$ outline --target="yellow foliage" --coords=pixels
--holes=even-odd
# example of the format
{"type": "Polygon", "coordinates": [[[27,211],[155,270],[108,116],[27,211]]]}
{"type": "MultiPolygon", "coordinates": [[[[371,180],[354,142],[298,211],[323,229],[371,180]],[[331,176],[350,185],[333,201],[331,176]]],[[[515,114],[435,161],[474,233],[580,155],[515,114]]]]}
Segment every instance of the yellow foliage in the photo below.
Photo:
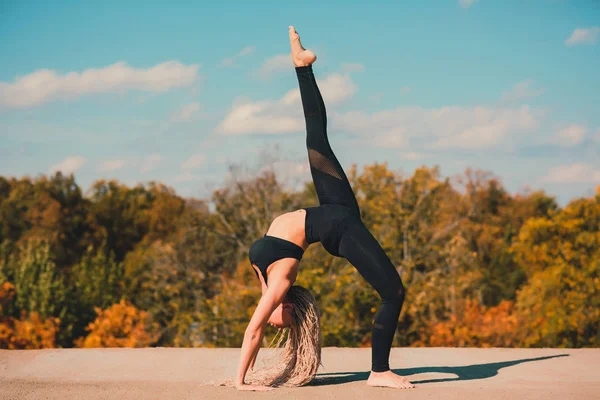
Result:
{"type": "Polygon", "coordinates": [[[579,269],[560,261],[555,265],[534,275],[526,286],[521,289],[518,295],[518,310],[519,317],[523,322],[520,327],[520,342],[526,346],[551,346],[566,347],[599,346],[598,332],[600,317],[600,281],[597,277],[600,272],[600,257],[595,257],[585,268],[579,269]]]}
{"type": "Polygon", "coordinates": [[[246,259],[238,264],[233,276],[222,279],[222,291],[211,299],[206,300],[200,314],[200,337],[199,344],[203,346],[239,346],[248,323],[261,296],[260,281],[256,278],[255,273],[248,260],[246,259]]]}
{"type": "Polygon", "coordinates": [[[531,219],[526,222],[519,236],[519,240],[514,243],[511,249],[517,261],[528,268],[530,277],[526,285],[522,287],[517,296],[517,310],[520,318],[523,322],[520,327],[520,344],[527,346],[552,346],[571,347],[598,346],[600,339],[599,331],[600,311],[600,282],[598,278],[600,271],[600,197],[588,199],[581,199],[574,201],[551,218],[531,219]]]}
{"type": "MultiPolygon", "coordinates": [[[[112,293],[81,307],[81,300],[64,314],[50,295],[58,292],[51,286],[40,289],[36,273],[13,267],[8,250],[12,243],[0,243],[0,348],[42,348],[56,345],[68,345],[88,321],[92,305],[106,307],[124,296],[135,300],[136,307],[124,300],[104,310],[96,309],[97,318],[87,326],[88,336],[76,341],[78,347],[140,347],[155,344],[175,346],[239,346],[248,322],[261,296],[260,285],[246,257],[249,243],[263,235],[274,215],[311,204],[317,199],[310,183],[302,193],[287,191],[272,171],[253,179],[240,178],[212,194],[213,211],[202,201],[178,198],[173,190],[158,184],[130,189],[117,182],[97,181],[88,199],[73,210],[61,195],[77,188],[67,181],[61,186],[46,180],[40,192],[32,183],[0,180],[0,187],[10,187],[10,201],[0,201],[4,215],[17,215],[13,220],[0,221],[2,232],[16,232],[11,239],[16,247],[33,237],[43,237],[61,258],[45,257],[68,275],[71,264],[82,258],[80,250],[97,243],[113,243],[105,249],[126,262],[123,291],[101,284],[91,287],[112,293]],[[66,331],[58,331],[58,318],[43,319],[39,316],[60,315],[66,331]],[[24,305],[42,314],[20,312],[24,305]],[[156,326],[149,323],[150,317],[161,326],[159,338],[156,326]],[[33,293],[45,302],[42,308],[33,293]],[[75,232],[86,232],[80,239],[75,232]]],[[[354,166],[348,174],[360,206],[362,219],[388,255],[403,279],[407,293],[394,346],[600,346],[600,185],[595,197],[578,199],[561,209],[553,198],[541,192],[512,195],[504,190],[499,180],[487,172],[468,169],[457,178],[442,178],[438,168],[421,167],[406,177],[389,169],[385,163],[365,166],[360,174],[354,166]]],[[[328,255],[318,243],[305,252],[296,282],[313,292],[321,311],[324,346],[370,346],[372,321],[381,301],[373,289],[346,260],[328,255]]],[[[83,280],[66,276],[65,280],[87,294],[83,280]]],[[[98,268],[89,268],[96,282],[103,282],[98,268]]],[[[74,289],[64,286],[64,295],[74,289]]]]}
{"type": "Polygon", "coordinates": [[[148,315],[145,311],[139,310],[125,300],[122,300],[104,311],[96,307],[97,318],[89,324],[86,330],[90,332],[87,337],[82,338],[75,343],[77,347],[91,348],[100,347],[145,347],[151,345],[156,339],[155,334],[147,331],[148,325],[148,315]]]}

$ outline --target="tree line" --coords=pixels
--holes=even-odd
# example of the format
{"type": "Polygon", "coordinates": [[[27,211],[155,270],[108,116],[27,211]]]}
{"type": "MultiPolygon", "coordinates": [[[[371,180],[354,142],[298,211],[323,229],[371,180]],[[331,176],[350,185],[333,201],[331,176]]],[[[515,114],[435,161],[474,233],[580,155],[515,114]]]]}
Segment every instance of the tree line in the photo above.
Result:
{"type": "MultiPolygon", "coordinates": [[[[274,215],[317,204],[313,183],[291,190],[269,168],[249,177],[229,179],[207,199],[182,198],[171,188],[155,181],[130,187],[113,180],[98,180],[84,193],[72,174],[16,178],[0,177],[0,348],[194,346],[239,347],[245,328],[260,296],[260,286],[246,256],[250,244],[265,233],[274,215]]],[[[408,176],[389,169],[386,164],[372,164],[348,173],[361,209],[362,218],[396,266],[407,289],[394,346],[596,347],[600,345],[600,186],[594,196],[575,199],[563,207],[542,190],[511,195],[493,174],[469,169],[454,179],[442,177],[438,167],[421,167],[408,176]]],[[[369,346],[373,317],[380,301],[376,293],[344,259],[331,257],[318,243],[310,247],[301,261],[297,283],[310,289],[320,306],[324,346],[369,346]]]]}

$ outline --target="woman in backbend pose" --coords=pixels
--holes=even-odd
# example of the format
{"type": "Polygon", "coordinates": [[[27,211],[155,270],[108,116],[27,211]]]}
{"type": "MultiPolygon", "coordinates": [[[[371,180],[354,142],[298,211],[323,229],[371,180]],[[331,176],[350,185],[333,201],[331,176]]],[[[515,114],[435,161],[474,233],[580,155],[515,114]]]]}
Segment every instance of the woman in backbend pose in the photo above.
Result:
{"type": "Polygon", "coordinates": [[[389,355],[405,293],[399,274],[377,241],[362,223],[359,208],[350,184],[329,143],[326,131],[326,114],[325,107],[312,70],[316,57],[312,51],[303,48],[298,34],[291,25],[289,31],[292,57],[297,75],[306,123],[308,155],[311,173],[320,205],[283,214],[273,221],[264,237],[255,242],[250,249],[249,258],[262,284],[262,296],[245,332],[235,384],[239,390],[270,390],[269,385],[301,385],[309,382],[314,376],[320,363],[321,340],[318,311],[313,298],[306,289],[293,285],[296,279],[299,263],[305,250],[313,243],[320,242],[330,254],[347,259],[380,295],[382,302],[375,316],[372,332],[372,366],[367,385],[400,388],[414,387],[408,380],[392,372],[389,367],[389,355]],[[290,327],[280,371],[277,376],[258,381],[260,385],[244,383],[247,372],[254,364],[267,323],[278,328],[290,327]]]}

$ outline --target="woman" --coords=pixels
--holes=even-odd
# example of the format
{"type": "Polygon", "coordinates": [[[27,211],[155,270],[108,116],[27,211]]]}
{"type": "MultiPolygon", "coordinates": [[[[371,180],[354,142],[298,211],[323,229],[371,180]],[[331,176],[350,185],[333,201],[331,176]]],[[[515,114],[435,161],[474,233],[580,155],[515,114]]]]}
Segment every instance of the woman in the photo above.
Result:
{"type": "Polygon", "coordinates": [[[293,285],[303,253],[311,243],[320,242],[330,254],[347,259],[381,296],[382,302],[376,314],[372,334],[372,366],[367,385],[400,388],[414,387],[408,380],[392,372],[389,367],[389,355],[405,293],[399,274],[377,241],[362,223],[359,208],[350,184],[342,168],[330,147],[326,131],[326,113],[324,104],[312,71],[312,65],[316,60],[315,53],[303,48],[298,34],[292,25],[289,30],[292,57],[298,78],[306,125],[308,154],[311,172],[320,206],[303,209],[281,215],[272,222],[265,236],[253,244],[249,253],[249,258],[262,284],[262,296],[245,332],[235,385],[239,390],[271,390],[269,386],[247,385],[244,381],[248,369],[253,365],[263,337],[266,324],[281,328],[291,326],[290,335],[297,335],[292,341],[309,343],[302,348],[286,343],[287,374],[280,375],[279,380],[267,384],[279,384],[297,375],[306,375],[297,384],[307,383],[315,374],[320,361],[320,331],[318,325],[318,313],[312,297],[305,289],[293,285]],[[309,361],[295,355],[294,351],[304,354],[312,347],[318,350],[313,351],[309,361]],[[306,332],[311,338],[302,337],[306,332]]]}

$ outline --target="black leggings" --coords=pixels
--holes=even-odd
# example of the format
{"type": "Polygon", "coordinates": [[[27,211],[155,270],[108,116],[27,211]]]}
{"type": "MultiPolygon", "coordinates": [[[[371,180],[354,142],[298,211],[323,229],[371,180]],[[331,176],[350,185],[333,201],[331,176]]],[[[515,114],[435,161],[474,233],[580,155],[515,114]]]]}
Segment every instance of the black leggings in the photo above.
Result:
{"type": "Polygon", "coordinates": [[[381,372],[389,370],[389,355],[405,294],[405,290],[396,269],[377,241],[360,220],[360,211],[352,188],[328,141],[326,126],[326,114],[325,107],[312,70],[312,66],[296,68],[306,123],[309,164],[320,206],[306,211],[315,216],[307,219],[307,230],[312,238],[309,242],[320,241],[331,254],[346,258],[379,294],[383,302],[376,313],[372,332],[372,371],[381,372]]]}

